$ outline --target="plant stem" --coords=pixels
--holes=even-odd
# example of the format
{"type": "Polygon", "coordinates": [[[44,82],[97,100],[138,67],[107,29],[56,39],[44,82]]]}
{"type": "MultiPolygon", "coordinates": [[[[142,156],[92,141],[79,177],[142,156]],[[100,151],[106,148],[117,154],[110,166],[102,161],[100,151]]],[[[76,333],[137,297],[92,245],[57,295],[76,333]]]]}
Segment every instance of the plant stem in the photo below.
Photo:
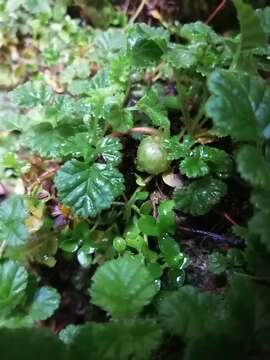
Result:
{"type": "Polygon", "coordinates": [[[133,133],[137,133],[149,135],[154,135],[158,134],[158,130],[153,128],[147,127],[133,127],[135,128],[131,128],[128,132],[116,132],[116,131],[111,133],[111,136],[115,137],[119,137],[127,135],[133,133]]]}
{"type": "Polygon", "coordinates": [[[187,130],[189,129],[190,121],[190,115],[185,102],[186,99],[184,95],[184,88],[182,85],[181,80],[179,75],[176,70],[175,73],[176,85],[177,91],[177,95],[179,102],[179,103],[183,117],[183,121],[185,126],[187,130]]]}
{"type": "Polygon", "coordinates": [[[240,239],[235,238],[217,234],[215,233],[202,230],[199,230],[182,226],[178,226],[181,230],[205,236],[210,238],[215,241],[221,243],[228,243],[234,246],[243,246],[243,241],[240,239]]]}
{"type": "Polygon", "coordinates": [[[226,5],[227,0],[222,0],[220,4],[218,6],[209,16],[205,22],[207,24],[209,24],[216,16],[219,12],[223,10],[226,5]]]}
{"type": "Polygon", "coordinates": [[[145,5],[147,4],[148,0],[142,0],[136,11],[132,17],[131,18],[129,22],[130,24],[134,23],[134,22],[140,14],[142,11],[145,5]]]}

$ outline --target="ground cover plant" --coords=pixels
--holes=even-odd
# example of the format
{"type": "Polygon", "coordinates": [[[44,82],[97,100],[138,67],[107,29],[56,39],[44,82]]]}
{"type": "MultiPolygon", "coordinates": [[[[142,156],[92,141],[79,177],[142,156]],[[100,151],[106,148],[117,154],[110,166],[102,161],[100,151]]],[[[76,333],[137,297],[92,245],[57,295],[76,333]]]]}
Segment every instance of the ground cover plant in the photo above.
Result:
{"type": "Polygon", "coordinates": [[[0,133],[0,197],[0,345],[3,359],[46,359],[50,356],[56,359],[179,359],[190,360],[219,358],[224,359],[268,359],[270,355],[270,108],[269,64],[270,7],[255,8],[241,0],[231,1],[239,26],[218,34],[209,24],[222,9],[221,5],[206,19],[184,24],[163,18],[158,10],[151,15],[155,20],[152,25],[137,21],[147,5],[144,1],[128,14],[128,1],[122,6],[105,1],[95,4],[88,2],[10,0],[0,3],[3,49],[1,87],[11,91],[1,94],[0,133]],[[82,9],[83,17],[77,17],[77,12],[82,9]]]}

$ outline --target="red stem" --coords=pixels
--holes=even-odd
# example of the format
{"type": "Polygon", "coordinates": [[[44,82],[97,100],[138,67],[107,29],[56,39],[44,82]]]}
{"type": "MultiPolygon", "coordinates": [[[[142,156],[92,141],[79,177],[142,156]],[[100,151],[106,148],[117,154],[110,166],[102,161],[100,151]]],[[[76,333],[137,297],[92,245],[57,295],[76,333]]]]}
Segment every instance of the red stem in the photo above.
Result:
{"type": "Polygon", "coordinates": [[[232,224],[236,226],[240,226],[226,213],[223,214],[223,215],[226,220],[227,220],[232,224]]]}
{"type": "Polygon", "coordinates": [[[227,1],[228,0],[222,0],[220,4],[218,6],[209,16],[205,22],[207,24],[208,24],[215,18],[217,14],[225,8],[227,1]]]}
{"type": "Polygon", "coordinates": [[[150,127],[133,127],[135,128],[131,128],[127,133],[121,132],[113,132],[111,135],[114,137],[119,137],[132,133],[140,133],[150,135],[154,135],[159,132],[155,129],[150,127]]]}

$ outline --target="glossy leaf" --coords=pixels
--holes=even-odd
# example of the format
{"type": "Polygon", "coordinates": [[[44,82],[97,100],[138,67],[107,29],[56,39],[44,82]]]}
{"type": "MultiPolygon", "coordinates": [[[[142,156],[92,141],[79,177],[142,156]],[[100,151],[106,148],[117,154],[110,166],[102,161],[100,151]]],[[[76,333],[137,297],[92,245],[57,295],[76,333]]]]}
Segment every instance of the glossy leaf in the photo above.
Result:
{"type": "Polygon", "coordinates": [[[169,267],[174,268],[180,269],[184,261],[184,257],[183,253],[181,253],[179,245],[172,237],[168,236],[162,236],[159,240],[159,245],[161,253],[165,260],[165,261],[169,267]]]}
{"type": "Polygon", "coordinates": [[[169,34],[165,29],[158,27],[154,28],[142,23],[133,25],[128,28],[128,48],[132,58],[133,63],[138,66],[149,66],[153,65],[158,62],[168,46],[169,34]]]}
{"type": "Polygon", "coordinates": [[[168,233],[174,234],[175,230],[175,220],[173,208],[174,208],[175,204],[174,200],[165,200],[160,203],[158,210],[157,227],[158,225],[159,234],[163,234],[168,233]]]}
{"type": "Polygon", "coordinates": [[[184,159],[181,163],[180,168],[181,173],[185,175],[189,178],[193,178],[200,177],[204,176],[208,174],[210,170],[208,166],[205,161],[198,157],[194,156],[190,157],[188,157],[184,159]]]}
{"type": "Polygon", "coordinates": [[[44,320],[50,317],[59,306],[60,302],[60,296],[56,289],[55,289],[51,287],[40,287],[35,293],[31,304],[29,308],[29,316],[35,321],[40,320],[44,320]]]}
{"type": "Polygon", "coordinates": [[[211,208],[219,202],[222,197],[226,194],[227,188],[225,183],[220,180],[209,177],[204,177],[204,178],[197,180],[192,183],[187,187],[176,189],[174,196],[176,207],[177,209],[191,214],[195,216],[202,215],[206,214],[211,208]]]}
{"type": "Polygon", "coordinates": [[[189,135],[185,135],[187,136],[184,136],[183,141],[181,144],[178,136],[172,136],[171,138],[167,139],[164,140],[164,145],[168,153],[168,159],[171,160],[177,160],[185,157],[189,155],[191,147],[194,145],[194,141],[189,135]]]}
{"type": "Polygon", "coordinates": [[[25,221],[27,217],[27,213],[24,204],[23,198],[19,196],[12,196],[12,197],[3,202],[0,207],[0,240],[6,242],[6,245],[13,247],[25,244],[27,240],[28,236],[27,227],[26,229],[25,221]]]}
{"type": "Polygon", "coordinates": [[[195,21],[197,22],[186,24],[185,24],[181,27],[180,32],[181,37],[185,38],[186,39],[190,42],[196,43],[201,42],[207,42],[215,44],[217,44],[222,41],[222,37],[219,36],[211,27],[200,21],[195,21]]]}
{"type": "Polygon", "coordinates": [[[152,216],[148,215],[142,215],[138,220],[138,226],[142,233],[147,235],[150,236],[157,236],[159,232],[159,230],[155,220],[152,216]]]}
{"type": "Polygon", "coordinates": [[[34,107],[38,105],[45,104],[51,101],[53,97],[53,92],[51,88],[46,85],[41,81],[29,81],[24,84],[19,86],[14,90],[10,93],[11,99],[13,102],[23,108],[29,108],[34,107]]]}
{"type": "Polygon", "coordinates": [[[95,163],[91,165],[86,162],[82,162],[75,160],[71,160],[62,166],[56,176],[55,183],[59,192],[59,196],[65,205],[69,206],[79,216],[84,218],[93,217],[102,210],[110,207],[111,204],[114,199],[121,194],[124,188],[122,175],[110,165],[101,164],[95,163]]]}

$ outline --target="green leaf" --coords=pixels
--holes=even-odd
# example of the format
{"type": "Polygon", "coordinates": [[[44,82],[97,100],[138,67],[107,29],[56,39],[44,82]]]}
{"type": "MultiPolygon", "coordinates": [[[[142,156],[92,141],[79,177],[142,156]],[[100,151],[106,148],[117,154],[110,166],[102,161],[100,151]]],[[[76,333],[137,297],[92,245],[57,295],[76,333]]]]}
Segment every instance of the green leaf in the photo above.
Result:
{"type": "Polygon", "coordinates": [[[170,124],[168,118],[166,110],[164,105],[162,104],[154,90],[150,90],[137,102],[136,107],[137,108],[143,112],[149,117],[155,127],[156,126],[166,128],[168,128],[170,124]]]}
{"type": "Polygon", "coordinates": [[[30,13],[35,14],[47,13],[50,14],[51,10],[49,3],[49,0],[24,0],[23,3],[24,6],[30,13]]]}
{"type": "MultiPolygon", "coordinates": [[[[250,220],[248,224],[250,232],[259,236],[260,240],[266,247],[269,252],[270,250],[270,229],[269,225],[270,217],[270,212],[269,207],[257,211],[250,220]]],[[[269,201],[270,198],[270,194],[268,192],[266,195],[269,201]]]]}
{"type": "Polygon", "coordinates": [[[216,274],[220,274],[224,272],[226,270],[227,264],[226,256],[218,252],[214,252],[208,256],[208,270],[213,273],[216,274]]]}
{"type": "Polygon", "coordinates": [[[127,132],[133,125],[133,117],[130,111],[121,107],[117,104],[115,104],[115,105],[111,107],[106,117],[108,124],[112,126],[113,131],[123,132],[127,132]]]}
{"type": "Polygon", "coordinates": [[[165,139],[164,143],[164,147],[165,147],[168,153],[168,160],[178,160],[187,156],[190,154],[190,150],[191,148],[194,144],[194,140],[188,135],[184,136],[183,141],[181,144],[179,141],[179,137],[177,136],[173,136],[169,139],[165,139]]]}
{"type": "Polygon", "coordinates": [[[134,320],[130,319],[127,321],[120,321],[104,324],[92,323],[82,326],[75,337],[72,349],[72,354],[82,360],[86,360],[90,357],[94,360],[102,359],[105,360],[113,360],[117,359],[121,360],[134,359],[149,359],[151,354],[158,346],[161,340],[161,331],[158,326],[154,321],[146,319],[138,319],[134,320]]]}
{"type": "Polygon", "coordinates": [[[159,245],[161,253],[165,260],[168,266],[172,268],[180,269],[183,264],[185,258],[183,254],[184,253],[181,253],[179,245],[172,237],[168,236],[162,236],[159,240],[159,245]]]}
{"type": "Polygon", "coordinates": [[[208,166],[205,161],[195,156],[191,156],[193,157],[187,157],[181,162],[180,167],[181,173],[185,175],[189,178],[193,178],[200,177],[204,176],[208,174],[210,170],[208,166]]]}
{"type": "Polygon", "coordinates": [[[155,219],[150,215],[142,215],[138,220],[138,226],[142,233],[143,233],[149,236],[158,236],[159,233],[157,225],[155,219]]]}
{"type": "Polygon", "coordinates": [[[41,287],[35,292],[34,297],[28,311],[29,311],[29,316],[35,321],[48,319],[55,311],[59,306],[60,302],[60,296],[56,289],[55,289],[51,287],[41,287]]]}
{"type": "Polygon", "coordinates": [[[234,140],[245,141],[255,141],[262,136],[262,132],[269,123],[270,113],[270,107],[268,106],[270,99],[270,91],[264,81],[257,77],[254,77],[245,73],[226,71],[228,70],[221,70],[213,72],[208,80],[208,86],[212,94],[206,105],[206,109],[207,115],[213,119],[214,125],[214,131],[221,136],[225,136],[230,135],[234,140]]]}
{"type": "Polygon", "coordinates": [[[60,340],[67,345],[69,345],[73,343],[75,337],[79,332],[83,325],[74,325],[72,324],[67,326],[62,330],[60,331],[59,336],[60,340]]]}
{"type": "Polygon", "coordinates": [[[169,32],[163,28],[159,27],[152,27],[142,23],[140,24],[131,25],[127,30],[128,34],[128,49],[132,59],[133,64],[137,66],[147,67],[153,65],[157,63],[161,60],[161,57],[166,50],[168,45],[169,37],[169,32]]]}
{"type": "Polygon", "coordinates": [[[26,286],[27,288],[28,275],[26,269],[15,262],[9,260],[4,262],[5,263],[0,264],[0,311],[2,316],[10,314],[15,307],[21,302],[25,294],[26,286]]]}
{"type": "Polygon", "coordinates": [[[29,108],[34,107],[38,105],[44,105],[50,102],[53,98],[53,90],[41,81],[29,81],[24,84],[18,86],[14,91],[10,92],[11,100],[16,104],[23,108],[29,108]]]}
{"type": "Polygon", "coordinates": [[[158,213],[159,215],[157,220],[157,224],[159,232],[159,234],[163,234],[168,233],[174,234],[175,230],[175,222],[174,211],[173,211],[175,204],[174,200],[166,200],[161,202],[158,209],[158,213]]]}
{"type": "Polygon", "coordinates": [[[95,163],[91,165],[86,162],[81,162],[76,160],[72,160],[65,163],[58,172],[55,178],[55,183],[58,190],[61,201],[68,206],[79,216],[85,218],[95,216],[102,210],[110,207],[113,200],[123,192],[124,188],[122,175],[109,164],[105,164],[95,163]]]}
{"type": "Polygon", "coordinates": [[[123,55],[113,59],[110,65],[109,70],[109,76],[110,82],[119,86],[125,90],[130,77],[131,69],[131,63],[130,59],[127,55],[123,55]]]}
{"type": "Polygon", "coordinates": [[[94,40],[95,50],[94,56],[98,63],[105,63],[111,62],[113,58],[118,57],[120,53],[125,52],[127,43],[126,37],[122,29],[116,28],[111,28],[106,31],[102,31],[98,33],[98,34],[94,40]]]}
{"type": "Polygon", "coordinates": [[[125,255],[124,257],[109,261],[98,268],[92,279],[93,281],[90,293],[92,298],[92,302],[110,313],[112,317],[116,317],[120,318],[127,317],[131,317],[136,315],[151,301],[157,290],[153,279],[142,262],[140,258],[129,255],[125,255]]]}
{"type": "Polygon", "coordinates": [[[17,246],[13,248],[7,248],[6,253],[9,258],[24,263],[29,262],[41,264],[45,265],[49,267],[53,267],[55,265],[56,261],[54,257],[57,251],[58,247],[58,242],[56,237],[52,234],[48,237],[48,233],[44,231],[44,233],[38,232],[37,235],[32,235],[28,241],[24,246],[17,246]]]}
{"type": "Polygon", "coordinates": [[[185,24],[181,27],[180,32],[180,36],[188,40],[192,43],[205,42],[216,44],[217,44],[223,41],[222,37],[216,34],[214,30],[211,27],[200,21],[196,21],[196,22],[188,24],[185,24]]]}
{"type": "Polygon", "coordinates": [[[225,151],[205,145],[201,145],[196,147],[192,150],[190,155],[196,157],[194,158],[199,158],[205,162],[209,167],[210,172],[221,178],[226,178],[229,174],[232,169],[232,161],[230,157],[225,151]]]}
{"type": "Polygon", "coordinates": [[[7,245],[13,247],[25,244],[27,240],[28,236],[27,227],[26,229],[25,221],[27,217],[27,214],[22,197],[18,196],[12,196],[1,204],[0,209],[0,240],[5,241],[7,245]]]}
{"type": "Polygon", "coordinates": [[[267,8],[259,9],[257,10],[257,14],[259,17],[261,21],[261,24],[263,28],[265,33],[269,35],[270,35],[270,7],[265,7],[267,8]]]}
{"type": "Polygon", "coordinates": [[[174,68],[179,69],[189,69],[193,67],[198,64],[198,58],[196,50],[192,44],[192,46],[188,46],[176,44],[172,44],[169,49],[165,54],[163,57],[164,62],[165,61],[169,63],[168,64],[174,68]]]}
{"type": "Polygon", "coordinates": [[[41,156],[50,158],[54,159],[61,158],[62,154],[66,152],[66,144],[69,138],[74,136],[75,132],[74,128],[68,125],[64,124],[60,125],[55,128],[48,122],[45,122],[32,127],[30,132],[26,134],[25,143],[27,145],[31,148],[31,150],[37,153],[41,156]]]}
{"type": "Polygon", "coordinates": [[[270,164],[265,160],[263,156],[256,148],[252,146],[246,145],[241,148],[237,154],[236,160],[237,162],[237,167],[240,174],[242,178],[249,182],[251,185],[267,189],[270,189],[270,164]]]}
{"type": "Polygon", "coordinates": [[[245,3],[241,0],[232,0],[237,10],[240,24],[241,34],[241,46],[242,50],[251,50],[260,47],[266,47],[267,43],[267,38],[262,26],[260,20],[258,16],[251,6],[245,3]]]}
{"type": "Polygon", "coordinates": [[[226,194],[227,188],[225,183],[220,180],[209,177],[205,177],[195,181],[187,187],[176,189],[174,196],[176,207],[177,209],[191,214],[195,216],[203,215],[210,211],[212,207],[218,203],[222,197],[226,194]]]}
{"type": "Polygon", "coordinates": [[[121,152],[122,146],[120,140],[117,138],[109,136],[106,136],[98,141],[96,147],[96,153],[98,156],[102,156],[106,163],[113,165],[118,165],[121,161],[121,152]]]}
{"type": "Polygon", "coordinates": [[[208,293],[202,293],[196,288],[189,285],[185,285],[175,292],[171,292],[161,300],[159,307],[159,315],[162,325],[171,333],[179,336],[185,340],[191,341],[189,340],[196,338],[204,332],[211,328],[215,319],[215,313],[218,313],[218,298],[208,293]]]}
{"type": "Polygon", "coordinates": [[[47,360],[51,357],[60,360],[67,360],[67,353],[65,348],[61,341],[47,329],[31,328],[25,328],[23,329],[10,330],[8,329],[0,329],[0,339],[1,355],[4,359],[15,360],[19,359],[26,360],[36,360],[34,359],[47,360]]]}
{"type": "Polygon", "coordinates": [[[226,297],[227,309],[229,310],[228,315],[230,322],[230,328],[239,340],[246,339],[246,347],[252,347],[256,342],[257,345],[262,341],[263,346],[267,345],[270,332],[269,320],[270,322],[269,309],[270,303],[269,290],[259,282],[253,282],[247,275],[237,274],[231,278],[229,290],[226,297]]]}

